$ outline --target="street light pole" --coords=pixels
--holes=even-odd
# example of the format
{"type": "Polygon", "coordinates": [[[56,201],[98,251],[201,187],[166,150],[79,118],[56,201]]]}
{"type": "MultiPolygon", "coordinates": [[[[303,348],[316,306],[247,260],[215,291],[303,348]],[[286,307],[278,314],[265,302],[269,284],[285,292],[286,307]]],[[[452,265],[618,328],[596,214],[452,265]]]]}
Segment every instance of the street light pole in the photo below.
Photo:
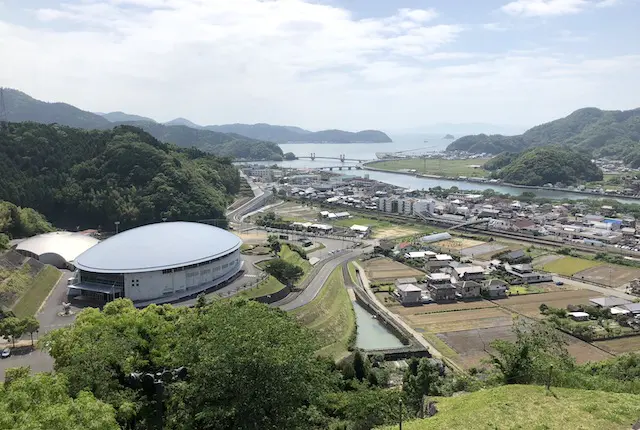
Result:
{"type": "Polygon", "coordinates": [[[402,430],[403,412],[403,404],[402,399],[399,399],[399,430],[402,430]]]}
{"type": "Polygon", "coordinates": [[[114,222],[115,226],[115,234],[118,234],[119,227],[120,223],[120,221],[116,221],[114,222]]]}

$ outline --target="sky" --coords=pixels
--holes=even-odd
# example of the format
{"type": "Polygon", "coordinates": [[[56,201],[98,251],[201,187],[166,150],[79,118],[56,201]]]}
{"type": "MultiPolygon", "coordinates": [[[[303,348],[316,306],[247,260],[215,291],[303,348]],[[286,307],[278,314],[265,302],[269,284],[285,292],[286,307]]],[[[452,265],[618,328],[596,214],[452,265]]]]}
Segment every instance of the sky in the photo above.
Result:
{"type": "Polygon", "coordinates": [[[124,111],[164,121],[181,116],[200,124],[265,123],[300,126],[313,130],[336,128],[351,130],[417,131],[436,123],[483,123],[527,127],[558,118],[586,106],[620,110],[640,107],[640,0],[132,0],[0,0],[0,86],[15,88],[44,101],[63,101],[89,111],[124,111]]]}

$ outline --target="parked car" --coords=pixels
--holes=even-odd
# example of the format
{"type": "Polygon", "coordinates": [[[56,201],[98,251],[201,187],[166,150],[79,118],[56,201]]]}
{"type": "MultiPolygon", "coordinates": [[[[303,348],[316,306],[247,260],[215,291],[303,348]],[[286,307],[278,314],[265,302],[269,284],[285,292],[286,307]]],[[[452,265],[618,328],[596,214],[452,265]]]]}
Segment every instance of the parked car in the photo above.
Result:
{"type": "Polygon", "coordinates": [[[560,286],[564,285],[564,282],[562,281],[558,281],[554,283],[556,284],[554,285],[560,286]]]}
{"type": "Polygon", "coordinates": [[[11,351],[10,348],[4,348],[1,353],[1,357],[3,358],[7,358],[11,355],[11,351]]]}

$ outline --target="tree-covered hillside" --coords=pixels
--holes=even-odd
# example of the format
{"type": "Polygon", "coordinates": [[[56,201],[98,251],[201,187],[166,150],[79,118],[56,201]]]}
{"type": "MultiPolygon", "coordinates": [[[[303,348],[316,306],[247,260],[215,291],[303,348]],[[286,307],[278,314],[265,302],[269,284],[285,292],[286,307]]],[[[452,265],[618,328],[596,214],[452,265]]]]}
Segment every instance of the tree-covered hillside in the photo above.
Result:
{"type": "Polygon", "coordinates": [[[158,140],[185,148],[194,147],[221,156],[228,156],[240,159],[265,160],[282,160],[282,150],[275,143],[256,140],[242,136],[225,134],[209,130],[199,130],[184,126],[172,126],[155,123],[150,119],[117,112],[101,115],[85,111],[64,103],[48,103],[37,100],[22,92],[13,89],[3,88],[7,119],[12,122],[32,121],[44,124],[57,124],[91,130],[96,129],[109,129],[119,125],[134,125],[142,128],[158,140]]]}
{"type": "Polygon", "coordinates": [[[532,149],[519,154],[502,154],[484,165],[485,170],[493,170],[493,177],[501,179],[508,183],[535,186],[539,186],[549,183],[554,184],[560,182],[567,185],[591,181],[600,181],[603,177],[602,171],[591,161],[590,157],[576,151],[558,146],[546,146],[532,149]]]}
{"type": "Polygon", "coordinates": [[[164,216],[170,220],[222,219],[231,195],[239,190],[239,174],[228,158],[219,158],[195,149],[181,149],[159,141],[147,133],[135,127],[121,126],[108,130],[84,130],[61,126],[32,123],[10,123],[8,130],[0,134],[0,200],[7,200],[24,207],[32,207],[43,214],[56,225],[67,228],[99,226],[110,229],[114,221],[120,221],[125,228],[161,220],[164,216]]]}
{"type": "Polygon", "coordinates": [[[625,159],[630,164],[640,165],[640,108],[626,111],[605,111],[594,108],[585,108],[576,111],[566,117],[531,128],[523,134],[516,136],[488,135],[482,134],[461,137],[447,147],[447,151],[462,150],[474,153],[485,153],[498,154],[505,151],[518,152],[534,147],[548,145],[565,145],[578,150],[587,151],[595,156],[614,156],[625,159]]]}
{"type": "Polygon", "coordinates": [[[272,142],[257,140],[235,134],[222,133],[209,130],[192,128],[184,125],[166,125],[148,122],[122,122],[118,125],[131,125],[141,128],[160,141],[171,143],[181,147],[195,147],[201,150],[220,156],[251,160],[266,160],[281,161],[283,157],[283,152],[277,144],[272,142]]]}
{"type": "Polygon", "coordinates": [[[233,133],[255,139],[272,141],[280,143],[296,142],[309,143],[321,143],[325,142],[340,143],[354,143],[358,142],[373,143],[385,143],[393,141],[385,133],[375,130],[367,130],[354,133],[340,130],[326,130],[313,132],[296,127],[288,126],[281,126],[266,124],[226,124],[228,125],[211,126],[207,126],[206,129],[226,133],[233,133]]]}
{"type": "Polygon", "coordinates": [[[21,208],[9,202],[0,200],[0,250],[5,249],[9,240],[15,238],[27,237],[46,232],[53,231],[52,225],[45,219],[43,215],[31,208],[21,208]]]}

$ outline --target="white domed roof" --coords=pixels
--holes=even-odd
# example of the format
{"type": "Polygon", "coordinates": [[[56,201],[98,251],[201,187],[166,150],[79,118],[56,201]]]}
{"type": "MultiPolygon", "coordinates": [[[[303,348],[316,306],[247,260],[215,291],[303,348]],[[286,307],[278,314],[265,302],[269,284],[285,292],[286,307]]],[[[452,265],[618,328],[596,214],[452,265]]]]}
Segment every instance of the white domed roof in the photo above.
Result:
{"type": "Polygon", "coordinates": [[[25,251],[40,256],[46,254],[54,254],[58,255],[66,261],[71,262],[75,260],[77,256],[99,243],[100,241],[88,235],[79,233],[64,231],[58,231],[47,233],[31,237],[19,243],[16,247],[16,251],[25,251]]]}
{"type": "Polygon", "coordinates": [[[130,273],[156,271],[195,264],[223,256],[238,249],[242,243],[239,237],[225,230],[206,224],[187,222],[164,222],[144,226],[125,231],[109,238],[78,256],[74,264],[78,269],[100,273],[130,273]]]}

